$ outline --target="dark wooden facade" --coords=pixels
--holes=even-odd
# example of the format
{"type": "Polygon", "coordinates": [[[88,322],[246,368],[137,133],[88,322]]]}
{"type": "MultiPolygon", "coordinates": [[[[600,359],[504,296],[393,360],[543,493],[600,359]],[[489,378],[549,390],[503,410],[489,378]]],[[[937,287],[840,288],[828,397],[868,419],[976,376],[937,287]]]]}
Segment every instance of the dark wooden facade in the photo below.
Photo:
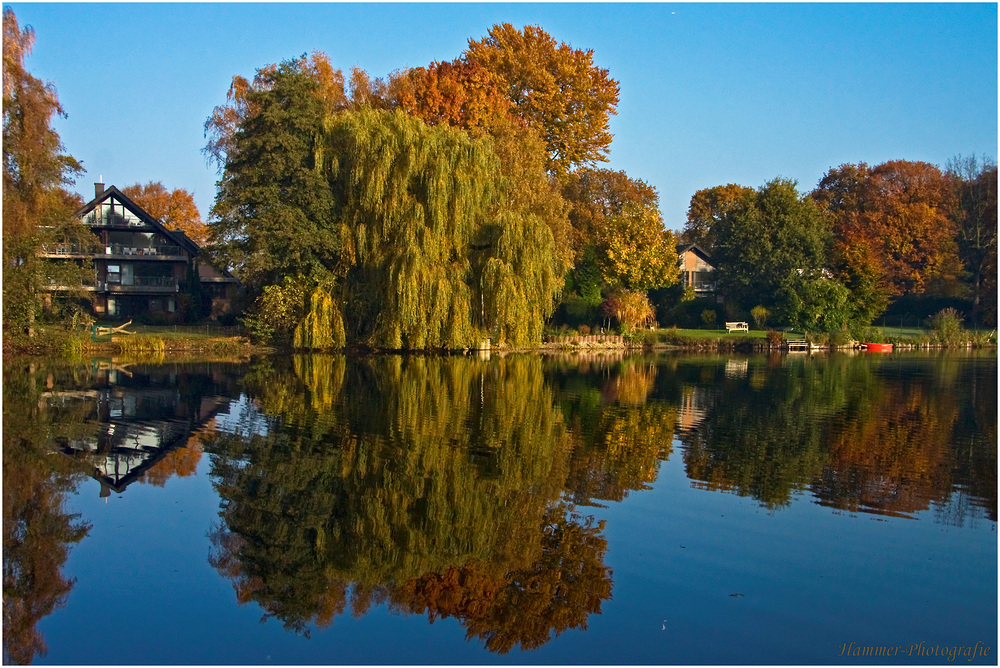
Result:
{"type": "Polygon", "coordinates": [[[95,198],[74,214],[97,238],[96,247],[88,248],[75,244],[56,244],[43,248],[42,256],[54,260],[90,260],[95,271],[93,281],[83,287],[94,294],[93,303],[95,315],[126,318],[159,311],[174,313],[178,308],[178,297],[185,282],[193,279],[205,284],[213,295],[214,314],[227,312],[238,281],[227,272],[221,272],[198,260],[199,246],[181,232],[169,230],[114,186],[95,185],[95,198]]]}

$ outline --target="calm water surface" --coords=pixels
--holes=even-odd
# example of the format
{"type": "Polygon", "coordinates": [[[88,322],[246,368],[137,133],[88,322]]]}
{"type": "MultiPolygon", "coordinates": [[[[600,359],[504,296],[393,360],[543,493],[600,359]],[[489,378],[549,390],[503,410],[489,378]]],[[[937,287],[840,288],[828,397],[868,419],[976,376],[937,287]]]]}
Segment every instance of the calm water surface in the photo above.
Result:
{"type": "Polygon", "coordinates": [[[71,367],[34,359],[4,361],[4,663],[104,664],[721,663],[997,663],[997,356],[992,354],[717,356],[436,358],[387,356],[263,358],[240,364],[128,364],[101,359],[71,367]]]}

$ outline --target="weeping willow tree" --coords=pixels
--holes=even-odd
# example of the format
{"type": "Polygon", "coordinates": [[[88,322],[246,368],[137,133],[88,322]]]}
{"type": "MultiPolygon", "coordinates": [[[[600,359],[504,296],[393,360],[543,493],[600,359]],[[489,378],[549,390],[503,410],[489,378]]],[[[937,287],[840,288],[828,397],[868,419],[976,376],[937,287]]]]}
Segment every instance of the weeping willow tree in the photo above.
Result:
{"type": "Polygon", "coordinates": [[[346,340],[342,313],[334,301],[333,297],[328,290],[321,286],[315,289],[310,296],[307,314],[294,331],[293,339],[294,347],[298,349],[325,350],[344,347],[346,340]]]}
{"type": "MultiPolygon", "coordinates": [[[[501,345],[525,346],[540,340],[542,325],[552,310],[560,285],[560,268],[552,232],[545,220],[523,207],[508,208],[510,181],[506,180],[489,138],[477,139],[447,127],[431,127],[404,114],[366,109],[334,115],[326,120],[320,160],[338,206],[336,218],[345,242],[342,252],[350,267],[338,288],[347,340],[388,349],[465,348],[488,336],[501,345]]],[[[330,303],[315,301],[309,315],[317,314],[330,303]]]]}
{"type": "Polygon", "coordinates": [[[498,344],[521,346],[539,342],[543,320],[551,313],[565,267],[565,207],[545,172],[544,145],[524,132],[511,131],[477,139],[448,126],[431,126],[404,113],[378,110],[365,103],[332,105],[317,61],[303,57],[259,70],[253,83],[235,79],[229,105],[218,108],[205,127],[211,138],[206,149],[222,166],[219,190],[209,223],[215,248],[242,280],[254,298],[290,281],[313,293],[288,305],[296,315],[293,323],[273,322],[269,308],[250,313],[250,324],[277,341],[287,341],[302,349],[331,349],[350,343],[390,349],[465,349],[490,336],[498,344]]]}

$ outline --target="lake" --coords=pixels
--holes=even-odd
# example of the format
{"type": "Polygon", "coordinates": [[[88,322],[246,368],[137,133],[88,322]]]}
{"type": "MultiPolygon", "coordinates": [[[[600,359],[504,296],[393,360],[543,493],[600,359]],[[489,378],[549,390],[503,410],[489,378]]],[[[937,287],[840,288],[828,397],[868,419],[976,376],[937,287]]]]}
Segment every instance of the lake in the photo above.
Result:
{"type": "Polygon", "coordinates": [[[144,364],[98,359],[72,364],[12,358],[4,364],[4,662],[47,664],[884,664],[997,663],[997,355],[991,351],[954,353],[733,355],[456,356],[283,356],[236,363],[144,364]]]}

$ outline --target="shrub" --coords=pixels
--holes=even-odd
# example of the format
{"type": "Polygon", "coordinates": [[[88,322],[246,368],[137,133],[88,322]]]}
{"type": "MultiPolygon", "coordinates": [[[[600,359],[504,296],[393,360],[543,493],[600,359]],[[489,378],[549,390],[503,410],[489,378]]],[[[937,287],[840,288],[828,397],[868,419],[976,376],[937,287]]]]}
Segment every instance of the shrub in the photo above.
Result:
{"type": "Polygon", "coordinates": [[[584,324],[579,326],[579,330],[580,334],[585,336],[590,334],[591,332],[591,327],[587,325],[584,324]]]}
{"type": "Polygon", "coordinates": [[[243,338],[239,338],[231,339],[225,338],[212,340],[210,344],[210,349],[212,353],[220,356],[231,357],[238,357],[244,352],[245,348],[250,342],[243,338]]]}
{"type": "Polygon", "coordinates": [[[854,339],[848,329],[844,328],[829,333],[829,341],[831,345],[838,346],[843,346],[849,344],[854,339]]]}
{"type": "Polygon", "coordinates": [[[116,338],[114,342],[119,351],[123,354],[161,353],[165,350],[165,343],[163,339],[155,336],[132,335],[116,338]]]}
{"type": "Polygon", "coordinates": [[[996,344],[996,330],[988,331],[976,331],[968,333],[974,346],[979,347],[988,347],[996,344]]]}
{"type": "Polygon", "coordinates": [[[830,340],[830,335],[825,332],[821,332],[813,333],[807,332],[803,335],[810,344],[818,346],[825,346],[829,344],[830,340]]]}
{"type": "Polygon", "coordinates": [[[713,328],[715,325],[717,317],[716,311],[713,309],[706,309],[702,311],[701,316],[702,322],[709,328],[713,328]]]}
{"type": "Polygon", "coordinates": [[[772,329],[767,330],[767,338],[770,348],[780,348],[783,342],[783,333],[772,329]]]}
{"type": "Polygon", "coordinates": [[[857,337],[861,342],[870,343],[886,343],[885,336],[882,330],[878,328],[867,327],[858,332],[857,337]]]}
{"type": "Polygon", "coordinates": [[[644,340],[644,332],[641,330],[629,329],[621,332],[622,337],[624,342],[628,345],[634,345],[641,344],[644,340]]]}
{"type": "Polygon", "coordinates": [[[62,343],[60,347],[60,351],[63,356],[71,360],[75,360],[83,356],[88,344],[87,337],[81,334],[71,333],[62,343]]]}
{"type": "Polygon", "coordinates": [[[949,307],[939,311],[929,319],[929,325],[934,334],[934,338],[941,343],[948,344],[964,342],[966,338],[962,324],[962,319],[958,311],[953,308],[949,307]]]}
{"type": "Polygon", "coordinates": [[[243,318],[243,323],[250,332],[254,339],[265,345],[291,345],[294,329],[303,317],[305,312],[307,294],[305,286],[286,277],[282,285],[268,285],[254,303],[250,310],[243,318]]]}
{"type": "Polygon", "coordinates": [[[763,329],[770,314],[769,310],[765,307],[761,305],[751,308],[751,315],[758,329],[763,329]]]}

